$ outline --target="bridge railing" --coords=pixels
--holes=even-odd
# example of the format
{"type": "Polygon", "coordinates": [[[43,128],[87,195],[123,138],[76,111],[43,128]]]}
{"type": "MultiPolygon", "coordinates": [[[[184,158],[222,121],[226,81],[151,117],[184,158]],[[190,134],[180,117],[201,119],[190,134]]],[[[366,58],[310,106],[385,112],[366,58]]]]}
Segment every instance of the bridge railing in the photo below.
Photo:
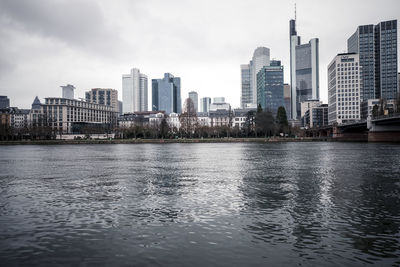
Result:
{"type": "Polygon", "coordinates": [[[349,122],[344,123],[336,125],[339,126],[337,127],[348,126],[362,124],[366,123],[367,121],[368,120],[365,119],[361,120],[349,122]]]}
{"type": "Polygon", "coordinates": [[[398,112],[394,113],[391,113],[387,115],[382,115],[374,116],[370,119],[373,121],[385,119],[394,118],[400,118],[400,113],[398,112]]]}

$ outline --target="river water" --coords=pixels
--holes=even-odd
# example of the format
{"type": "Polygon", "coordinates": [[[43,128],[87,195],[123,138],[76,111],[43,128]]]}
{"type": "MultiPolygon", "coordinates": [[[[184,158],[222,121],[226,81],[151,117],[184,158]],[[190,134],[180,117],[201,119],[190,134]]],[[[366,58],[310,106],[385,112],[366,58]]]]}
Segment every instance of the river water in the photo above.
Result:
{"type": "Polygon", "coordinates": [[[285,143],[263,144],[252,143],[216,144],[175,144],[0,146],[0,266],[40,265],[127,266],[333,266],[343,265],[360,266],[372,264],[381,266],[400,265],[400,145],[357,143],[285,143]]]}

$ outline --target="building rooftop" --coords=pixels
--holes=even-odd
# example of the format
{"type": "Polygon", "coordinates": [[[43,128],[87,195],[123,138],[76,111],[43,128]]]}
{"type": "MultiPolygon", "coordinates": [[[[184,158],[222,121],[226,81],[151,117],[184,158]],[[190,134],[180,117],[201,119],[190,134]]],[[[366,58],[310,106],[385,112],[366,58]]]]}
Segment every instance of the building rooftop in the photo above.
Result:
{"type": "Polygon", "coordinates": [[[339,56],[350,55],[354,55],[358,53],[351,52],[349,53],[340,53],[336,55],[339,56]]]}

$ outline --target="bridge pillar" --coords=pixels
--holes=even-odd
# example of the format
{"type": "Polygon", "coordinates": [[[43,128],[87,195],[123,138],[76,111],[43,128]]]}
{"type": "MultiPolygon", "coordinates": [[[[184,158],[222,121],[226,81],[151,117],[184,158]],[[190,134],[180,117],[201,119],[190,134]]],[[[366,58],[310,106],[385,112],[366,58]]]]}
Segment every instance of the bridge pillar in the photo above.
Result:
{"type": "Polygon", "coordinates": [[[373,120],[371,118],[368,123],[369,132],[368,135],[368,142],[400,142],[400,116],[395,114],[396,115],[377,119],[373,120]]]}
{"type": "Polygon", "coordinates": [[[368,134],[368,141],[371,142],[400,142],[400,131],[370,131],[368,134]]]}
{"type": "Polygon", "coordinates": [[[334,140],[342,141],[363,142],[367,142],[368,140],[368,131],[365,124],[358,127],[349,127],[349,125],[345,126],[337,126],[333,127],[333,136],[332,136],[334,140]]]}

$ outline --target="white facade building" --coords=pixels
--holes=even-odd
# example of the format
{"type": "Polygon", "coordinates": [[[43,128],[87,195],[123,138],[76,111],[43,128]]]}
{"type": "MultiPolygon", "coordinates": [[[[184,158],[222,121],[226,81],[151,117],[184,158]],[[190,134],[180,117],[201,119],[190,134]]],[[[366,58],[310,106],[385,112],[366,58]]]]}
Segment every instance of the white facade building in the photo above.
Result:
{"type": "Polygon", "coordinates": [[[198,112],[197,115],[198,122],[199,126],[208,126],[208,128],[211,124],[211,120],[209,116],[208,112],[198,112]]]}
{"type": "Polygon", "coordinates": [[[148,81],[147,76],[141,73],[139,69],[133,68],[130,74],[122,74],[123,108],[123,113],[130,113],[144,111],[148,111],[148,81]]]}
{"type": "Polygon", "coordinates": [[[30,110],[28,109],[19,109],[15,107],[11,107],[10,110],[10,126],[15,129],[26,129],[29,127],[30,121],[30,110]]]}
{"type": "Polygon", "coordinates": [[[149,115],[151,116],[149,118],[149,123],[150,127],[156,127],[160,126],[162,121],[165,117],[165,114],[161,112],[158,113],[149,115]]]}
{"type": "Polygon", "coordinates": [[[210,104],[209,112],[210,111],[223,110],[227,110],[227,112],[230,108],[230,104],[225,102],[225,98],[223,97],[217,97],[213,98],[213,103],[210,104]]]}
{"type": "Polygon", "coordinates": [[[180,125],[179,114],[175,113],[170,113],[167,118],[167,122],[170,128],[173,129],[179,130],[180,129],[180,125]]]}
{"type": "Polygon", "coordinates": [[[74,93],[75,87],[72,85],[68,84],[65,86],[61,86],[62,90],[62,98],[70,99],[74,99],[74,93]]]}
{"type": "Polygon", "coordinates": [[[33,125],[50,127],[55,132],[66,134],[70,134],[80,130],[81,127],[100,126],[107,126],[108,129],[112,129],[116,124],[118,112],[114,111],[113,107],[104,105],[101,105],[73,99],[52,97],[48,98],[45,98],[45,103],[41,105],[40,109],[32,109],[31,114],[31,124],[33,125]]]}
{"type": "Polygon", "coordinates": [[[346,53],[342,54],[338,54],[331,62],[328,66],[328,124],[331,125],[335,123],[340,124],[360,120],[361,116],[360,96],[361,88],[361,76],[359,62],[359,55],[354,53],[346,53]]]}
{"type": "Polygon", "coordinates": [[[247,118],[247,116],[243,114],[237,114],[239,115],[235,115],[233,119],[232,125],[233,129],[235,127],[239,127],[237,128],[242,129],[244,126],[246,122],[247,118]]]}

